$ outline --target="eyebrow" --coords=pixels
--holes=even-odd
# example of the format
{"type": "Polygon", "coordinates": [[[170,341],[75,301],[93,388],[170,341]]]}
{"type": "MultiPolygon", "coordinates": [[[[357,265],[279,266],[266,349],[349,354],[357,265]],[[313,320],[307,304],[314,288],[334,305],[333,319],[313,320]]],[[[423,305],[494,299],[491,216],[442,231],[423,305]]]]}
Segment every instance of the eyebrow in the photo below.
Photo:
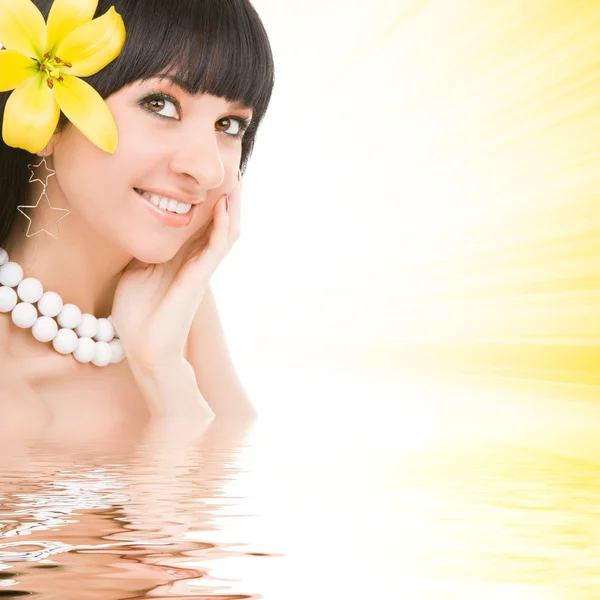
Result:
{"type": "MultiPolygon", "coordinates": [[[[179,88],[184,92],[189,94],[179,79],[172,75],[157,75],[156,78],[161,79],[167,80],[171,82],[171,84],[179,88]]],[[[254,112],[253,108],[241,102],[231,103],[231,110],[250,110],[254,112]]]]}
{"type": "Polygon", "coordinates": [[[237,102],[239,103],[235,103],[231,104],[231,109],[234,110],[254,110],[250,107],[244,104],[245,103],[237,102]]]}

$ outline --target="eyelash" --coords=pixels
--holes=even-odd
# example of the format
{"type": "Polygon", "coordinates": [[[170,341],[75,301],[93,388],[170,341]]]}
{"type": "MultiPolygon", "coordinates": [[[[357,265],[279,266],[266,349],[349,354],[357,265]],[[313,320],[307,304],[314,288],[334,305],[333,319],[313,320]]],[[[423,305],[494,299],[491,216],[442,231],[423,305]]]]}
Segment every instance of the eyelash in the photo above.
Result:
{"type": "MultiPolygon", "coordinates": [[[[153,100],[163,100],[171,102],[175,105],[179,114],[181,114],[181,104],[177,99],[161,91],[156,91],[145,97],[140,101],[140,106],[151,114],[163,119],[173,120],[173,117],[169,117],[150,110],[146,106],[147,103],[153,100]]],[[[230,119],[238,122],[240,126],[240,131],[236,134],[224,134],[235,139],[241,139],[249,128],[251,123],[251,119],[237,116],[229,116],[219,120],[230,119]]]]}

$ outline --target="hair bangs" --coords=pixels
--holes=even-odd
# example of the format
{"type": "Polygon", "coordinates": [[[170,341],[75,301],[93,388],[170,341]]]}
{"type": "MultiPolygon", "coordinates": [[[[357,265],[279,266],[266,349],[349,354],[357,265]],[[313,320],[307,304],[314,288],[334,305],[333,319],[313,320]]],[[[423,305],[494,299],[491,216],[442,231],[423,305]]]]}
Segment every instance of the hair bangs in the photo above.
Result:
{"type": "Polygon", "coordinates": [[[252,23],[251,16],[230,6],[227,12],[220,8],[217,15],[189,32],[179,43],[182,47],[171,56],[172,60],[166,72],[175,82],[191,94],[206,93],[264,111],[271,95],[273,84],[273,70],[269,45],[266,36],[257,35],[256,24],[252,23]]]}
{"type": "Polygon", "coordinates": [[[239,102],[254,109],[260,121],[268,106],[274,83],[274,67],[270,44],[262,23],[252,6],[246,0],[179,0],[175,2],[160,0],[100,0],[97,15],[103,14],[112,4],[123,17],[127,31],[127,40],[119,57],[97,74],[88,79],[103,97],[137,80],[158,77],[167,77],[191,94],[208,93],[232,102],[239,102]]]}
{"type": "MultiPolygon", "coordinates": [[[[259,15],[248,0],[143,0],[99,0],[95,17],[103,15],[113,6],[122,17],[126,28],[126,42],[119,56],[99,72],[85,79],[105,98],[137,80],[167,77],[190,94],[206,93],[253,108],[252,121],[242,140],[241,169],[244,173],[253,149],[256,133],[268,109],[274,85],[274,64],[270,42],[259,15]]],[[[47,17],[52,0],[36,0],[47,17]]],[[[67,123],[66,118],[61,114],[59,129],[67,123]]]]}

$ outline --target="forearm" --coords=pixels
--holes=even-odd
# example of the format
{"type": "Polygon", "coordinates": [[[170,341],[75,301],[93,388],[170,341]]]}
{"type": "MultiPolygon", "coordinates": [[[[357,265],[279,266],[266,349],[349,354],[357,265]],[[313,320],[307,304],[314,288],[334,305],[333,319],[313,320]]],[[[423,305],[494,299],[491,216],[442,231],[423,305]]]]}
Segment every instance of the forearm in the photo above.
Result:
{"type": "Polygon", "coordinates": [[[234,418],[257,418],[257,413],[240,380],[231,357],[229,351],[213,293],[209,286],[193,321],[188,339],[186,358],[193,367],[200,388],[212,410],[220,417],[234,418]]]}
{"type": "Polygon", "coordinates": [[[166,364],[153,368],[149,368],[130,361],[130,368],[140,391],[147,401],[152,417],[162,417],[193,418],[210,420],[216,416],[198,389],[194,368],[183,358],[171,363],[166,364]]]}

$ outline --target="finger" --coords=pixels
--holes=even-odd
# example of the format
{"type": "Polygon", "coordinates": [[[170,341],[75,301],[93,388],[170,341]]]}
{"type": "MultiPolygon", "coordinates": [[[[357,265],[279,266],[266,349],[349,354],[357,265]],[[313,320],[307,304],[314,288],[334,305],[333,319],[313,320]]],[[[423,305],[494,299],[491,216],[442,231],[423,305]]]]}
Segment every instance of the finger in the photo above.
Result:
{"type": "Polygon", "coordinates": [[[211,275],[227,252],[228,229],[229,229],[226,207],[226,200],[227,196],[222,196],[215,205],[213,211],[213,217],[206,231],[202,245],[193,253],[189,257],[182,270],[186,271],[185,276],[195,278],[202,278],[205,274],[211,275]]]}
{"type": "Polygon", "coordinates": [[[192,319],[205,293],[211,277],[228,251],[229,218],[225,206],[225,195],[215,205],[213,224],[210,235],[209,241],[196,258],[188,260],[179,271],[165,299],[165,308],[182,317],[192,319]]]}
{"type": "Polygon", "coordinates": [[[177,254],[172,260],[177,270],[188,263],[197,259],[208,242],[212,225],[212,218],[211,220],[204,228],[204,229],[192,238],[187,241],[180,249],[177,254]]]}
{"type": "Polygon", "coordinates": [[[218,203],[224,198],[220,198],[213,207],[213,215],[207,222],[203,224],[202,228],[191,237],[179,250],[177,256],[177,268],[197,259],[209,242],[214,220],[214,216],[218,203]]]}
{"type": "Polygon", "coordinates": [[[200,261],[205,251],[209,256],[209,261],[216,262],[215,269],[228,252],[229,248],[228,242],[230,226],[230,215],[227,209],[227,204],[230,200],[231,193],[222,197],[216,205],[214,211],[214,215],[209,240],[207,245],[201,254],[200,261]]]}
{"type": "Polygon", "coordinates": [[[243,182],[241,179],[230,195],[229,206],[229,230],[228,239],[230,248],[240,235],[241,221],[241,202],[243,182]]]}
{"type": "MultiPolygon", "coordinates": [[[[229,226],[228,236],[227,236],[229,250],[240,234],[241,216],[241,207],[242,181],[240,180],[237,185],[229,195],[229,206],[228,210],[229,226]]],[[[188,242],[189,246],[185,250],[185,255],[193,260],[199,255],[202,249],[207,243],[207,238],[210,239],[210,235],[214,228],[212,220],[202,232],[202,233],[188,242]]]]}

